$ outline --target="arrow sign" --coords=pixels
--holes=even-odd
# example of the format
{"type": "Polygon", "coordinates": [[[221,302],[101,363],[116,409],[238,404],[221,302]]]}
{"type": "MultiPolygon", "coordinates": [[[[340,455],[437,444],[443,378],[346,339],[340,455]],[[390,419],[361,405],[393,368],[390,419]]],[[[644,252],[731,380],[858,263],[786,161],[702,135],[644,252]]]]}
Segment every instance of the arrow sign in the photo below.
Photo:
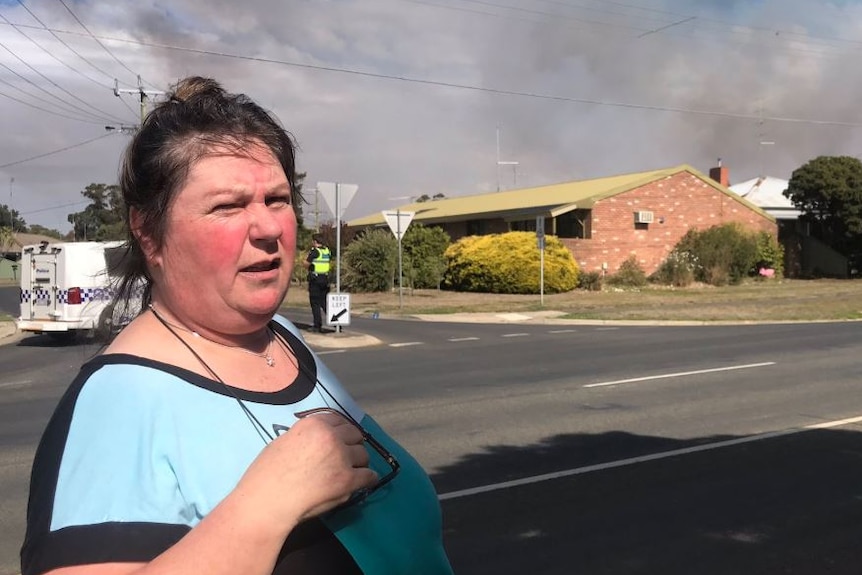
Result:
{"type": "Polygon", "coordinates": [[[350,326],[350,293],[327,293],[326,322],[328,326],[350,326]]]}
{"type": "Polygon", "coordinates": [[[343,309],[333,315],[329,321],[330,324],[334,324],[338,323],[338,320],[350,310],[347,309],[343,309]]]}
{"type": "Polygon", "coordinates": [[[397,210],[393,211],[383,211],[381,212],[390,228],[398,241],[400,241],[405,233],[415,214],[415,212],[411,212],[397,210]]]}
{"type": "Polygon", "coordinates": [[[327,182],[317,182],[317,188],[318,192],[325,202],[331,213],[338,219],[342,217],[347,207],[358,190],[358,185],[354,184],[350,184],[327,182]],[[336,205],[338,210],[336,214],[336,205]]]}

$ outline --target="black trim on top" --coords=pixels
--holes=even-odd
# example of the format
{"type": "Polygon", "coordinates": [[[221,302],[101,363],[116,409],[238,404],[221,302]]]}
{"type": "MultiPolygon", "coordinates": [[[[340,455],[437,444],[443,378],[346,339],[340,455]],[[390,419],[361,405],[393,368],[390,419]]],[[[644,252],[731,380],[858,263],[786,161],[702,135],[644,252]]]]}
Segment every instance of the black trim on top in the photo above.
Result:
{"type": "Polygon", "coordinates": [[[315,387],[317,375],[317,366],[311,351],[302,340],[276,321],[271,321],[269,326],[275,333],[286,341],[296,356],[299,368],[297,377],[280,390],[273,392],[265,392],[251,391],[220,382],[192,371],[159,361],[131,354],[106,354],[98,356],[86,363],[82,369],[90,368],[90,374],[105,365],[136,365],[166,372],[196,386],[227,397],[237,397],[242,400],[261,404],[286,405],[297,403],[310,395],[315,387]]]}

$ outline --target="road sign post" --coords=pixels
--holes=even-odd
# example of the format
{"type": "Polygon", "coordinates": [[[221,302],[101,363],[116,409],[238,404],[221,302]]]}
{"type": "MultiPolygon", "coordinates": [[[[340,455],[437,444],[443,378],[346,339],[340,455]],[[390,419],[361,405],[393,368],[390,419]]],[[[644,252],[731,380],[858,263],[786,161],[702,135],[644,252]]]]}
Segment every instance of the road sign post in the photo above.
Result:
{"type": "Polygon", "coordinates": [[[402,260],[402,238],[410,224],[416,212],[403,212],[398,209],[391,211],[383,211],[382,213],[386,221],[396,238],[398,245],[398,264],[399,286],[399,308],[403,308],[403,283],[402,260]]]}
{"type": "Polygon", "coordinates": [[[536,226],[537,242],[540,255],[540,278],[539,282],[540,288],[540,304],[544,305],[544,262],[545,240],[544,224],[545,220],[543,216],[537,216],[536,221],[536,226]]]}
{"type": "Polygon", "coordinates": [[[318,192],[336,218],[336,293],[340,293],[341,251],[341,219],[348,205],[358,190],[358,185],[354,184],[347,184],[335,182],[317,182],[317,188],[318,192]]]}

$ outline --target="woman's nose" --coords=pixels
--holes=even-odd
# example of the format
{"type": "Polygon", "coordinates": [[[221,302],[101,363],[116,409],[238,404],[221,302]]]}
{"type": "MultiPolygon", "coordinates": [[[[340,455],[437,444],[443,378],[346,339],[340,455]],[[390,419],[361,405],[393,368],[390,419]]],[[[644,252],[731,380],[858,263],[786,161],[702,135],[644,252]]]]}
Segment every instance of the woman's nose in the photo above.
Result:
{"type": "Polygon", "coordinates": [[[250,234],[252,238],[257,239],[273,240],[279,238],[283,232],[282,221],[270,206],[262,205],[255,205],[250,208],[251,212],[251,219],[250,234]]]}

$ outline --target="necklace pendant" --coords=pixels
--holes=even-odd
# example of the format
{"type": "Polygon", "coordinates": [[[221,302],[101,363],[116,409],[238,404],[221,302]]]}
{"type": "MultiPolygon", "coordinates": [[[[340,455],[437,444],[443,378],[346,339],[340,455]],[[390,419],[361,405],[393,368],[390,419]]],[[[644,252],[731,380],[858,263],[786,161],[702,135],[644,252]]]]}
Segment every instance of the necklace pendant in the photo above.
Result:
{"type": "Polygon", "coordinates": [[[266,356],[265,358],[266,364],[270,367],[274,367],[275,363],[274,358],[273,358],[270,356],[266,356]]]}

